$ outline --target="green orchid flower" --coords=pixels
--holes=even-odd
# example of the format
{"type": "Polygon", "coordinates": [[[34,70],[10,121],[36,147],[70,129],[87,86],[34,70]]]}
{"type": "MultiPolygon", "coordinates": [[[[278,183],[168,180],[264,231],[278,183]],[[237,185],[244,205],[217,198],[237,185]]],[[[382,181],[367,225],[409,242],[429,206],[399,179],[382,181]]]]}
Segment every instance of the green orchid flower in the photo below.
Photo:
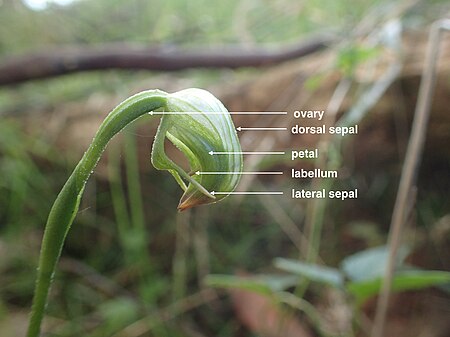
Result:
{"type": "Polygon", "coordinates": [[[94,169],[109,141],[126,126],[142,116],[149,114],[155,116],[162,114],[161,121],[153,145],[151,160],[155,168],[169,171],[174,177],[184,191],[178,207],[180,211],[199,205],[217,202],[227,196],[227,192],[232,192],[238,184],[242,167],[242,159],[239,141],[230,114],[220,101],[207,91],[199,89],[187,89],[171,94],[158,90],[149,90],[132,96],[113,109],[100,126],[91,144],[58,195],[50,212],[45,229],[39,260],[38,273],[27,337],[38,337],[53,276],[66,236],[77,213],[82,195],[87,181],[94,169]],[[190,173],[186,172],[165,154],[164,143],[166,137],[187,157],[190,167],[190,173]],[[211,172],[234,172],[233,174],[215,175],[201,175],[194,172],[211,172]],[[217,152],[227,152],[227,155],[211,155],[210,151],[217,152]],[[226,193],[212,196],[211,191],[221,191],[226,193]]]}
{"type": "Polygon", "coordinates": [[[210,191],[233,191],[239,182],[240,174],[223,175],[218,180],[217,175],[195,175],[194,172],[242,172],[242,158],[240,144],[238,140],[235,128],[228,112],[221,102],[208,92],[200,89],[188,89],[169,95],[165,110],[172,112],[180,112],[180,114],[173,114],[163,115],[154,143],[152,153],[152,162],[156,169],[169,170],[185,192],[180,201],[178,209],[183,210],[198,205],[212,203],[224,198],[226,194],[218,196],[211,195],[210,191]],[[189,160],[191,175],[188,174],[165,155],[164,148],[164,140],[166,136],[189,160]],[[210,152],[228,152],[228,155],[214,155],[210,152]],[[183,179],[190,183],[187,187],[183,179]]]}

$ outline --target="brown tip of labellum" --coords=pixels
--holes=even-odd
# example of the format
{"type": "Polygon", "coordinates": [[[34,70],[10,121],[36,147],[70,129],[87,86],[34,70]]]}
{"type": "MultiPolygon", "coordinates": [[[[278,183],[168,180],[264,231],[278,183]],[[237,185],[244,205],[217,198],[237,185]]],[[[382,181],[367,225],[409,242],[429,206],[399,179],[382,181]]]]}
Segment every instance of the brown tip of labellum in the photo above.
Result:
{"type": "Polygon", "coordinates": [[[177,208],[179,212],[181,212],[193,207],[197,206],[198,204],[199,203],[195,203],[189,202],[188,200],[184,202],[180,202],[177,208]]]}
{"type": "Polygon", "coordinates": [[[202,194],[197,193],[191,194],[193,193],[184,193],[182,197],[177,208],[179,212],[198,206],[215,202],[215,198],[211,198],[206,196],[202,194]]]}
{"type": "Polygon", "coordinates": [[[179,212],[181,212],[194,207],[205,204],[207,203],[203,201],[198,199],[190,198],[188,199],[183,201],[183,199],[181,200],[177,208],[179,212]]]}

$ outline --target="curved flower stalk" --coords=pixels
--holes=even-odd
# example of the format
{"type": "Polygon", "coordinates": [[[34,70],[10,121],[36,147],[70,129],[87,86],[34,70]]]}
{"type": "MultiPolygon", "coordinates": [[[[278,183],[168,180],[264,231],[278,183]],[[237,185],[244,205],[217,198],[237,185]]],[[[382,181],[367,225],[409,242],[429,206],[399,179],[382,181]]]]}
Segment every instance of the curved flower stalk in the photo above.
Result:
{"type": "Polygon", "coordinates": [[[210,155],[209,151],[241,152],[240,146],[234,126],[229,113],[220,101],[207,91],[199,89],[188,89],[171,94],[158,90],[144,91],[129,98],[117,106],[104,120],[87,150],[57,197],[50,212],[45,229],[39,260],[38,274],[27,337],[38,337],[53,276],[66,236],[77,213],[86,182],[93,171],[109,141],[126,126],[140,117],[154,111],[162,112],[161,122],[154,140],[151,157],[152,164],[158,169],[169,171],[184,190],[178,209],[183,210],[199,205],[213,203],[223,199],[227,194],[212,196],[210,191],[233,191],[239,182],[240,174],[220,175],[197,175],[187,173],[167,156],[164,150],[164,141],[166,137],[188,158],[191,172],[201,171],[242,172],[242,156],[238,154],[215,156],[210,155]]]}

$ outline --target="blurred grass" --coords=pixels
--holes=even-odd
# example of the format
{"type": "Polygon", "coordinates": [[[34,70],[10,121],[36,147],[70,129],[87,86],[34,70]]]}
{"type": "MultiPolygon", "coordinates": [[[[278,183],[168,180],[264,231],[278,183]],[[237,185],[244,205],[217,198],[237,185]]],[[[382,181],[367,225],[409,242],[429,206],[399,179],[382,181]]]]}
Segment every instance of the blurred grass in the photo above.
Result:
{"type": "MultiPolygon", "coordinates": [[[[126,41],[151,45],[160,44],[184,46],[188,48],[226,44],[241,45],[245,48],[255,44],[273,44],[294,43],[311,33],[351,31],[352,27],[369,8],[387,6],[390,2],[386,0],[367,0],[355,2],[344,0],[332,2],[321,0],[298,2],[287,0],[270,1],[236,0],[211,3],[205,0],[194,0],[187,2],[183,0],[156,1],[136,0],[127,1],[115,0],[76,1],[70,6],[53,5],[42,11],[34,11],[28,8],[19,0],[10,0],[0,3],[0,56],[4,57],[71,45],[91,45],[101,43],[126,41]]],[[[150,72],[109,71],[100,73],[79,74],[53,79],[23,84],[12,89],[0,88],[0,111],[16,112],[33,107],[49,107],[61,102],[86,98],[94,91],[113,92],[118,87],[131,85],[154,75],[150,72]]],[[[207,86],[217,79],[217,74],[225,71],[186,71],[186,78],[197,78],[200,86],[207,86]]]]}

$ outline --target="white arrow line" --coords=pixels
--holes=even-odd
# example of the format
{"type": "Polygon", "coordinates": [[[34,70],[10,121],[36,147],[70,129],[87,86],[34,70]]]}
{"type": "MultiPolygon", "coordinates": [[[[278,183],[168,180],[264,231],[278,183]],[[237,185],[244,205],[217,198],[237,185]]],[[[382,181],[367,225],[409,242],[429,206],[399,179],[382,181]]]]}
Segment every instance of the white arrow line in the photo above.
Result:
{"type": "Polygon", "coordinates": [[[190,112],[163,112],[151,111],[147,113],[150,115],[221,115],[225,114],[238,115],[287,115],[287,112],[283,111],[275,112],[242,112],[200,112],[196,111],[190,112]]]}
{"type": "Polygon", "coordinates": [[[253,131],[285,131],[288,129],[285,127],[237,127],[236,130],[239,131],[246,131],[244,130],[253,131]]]}
{"type": "Polygon", "coordinates": [[[198,175],[280,175],[285,174],[281,171],[266,171],[246,172],[206,172],[196,171],[195,174],[198,175]]]}
{"type": "Polygon", "coordinates": [[[247,151],[241,152],[221,152],[209,151],[208,153],[211,155],[225,155],[234,154],[253,155],[283,155],[286,153],[281,151],[269,152],[258,152],[260,151],[252,152],[245,152],[247,151]]]}
{"type": "Polygon", "coordinates": [[[213,191],[209,193],[214,196],[215,195],[283,195],[283,192],[279,191],[271,192],[219,192],[213,191]]]}

